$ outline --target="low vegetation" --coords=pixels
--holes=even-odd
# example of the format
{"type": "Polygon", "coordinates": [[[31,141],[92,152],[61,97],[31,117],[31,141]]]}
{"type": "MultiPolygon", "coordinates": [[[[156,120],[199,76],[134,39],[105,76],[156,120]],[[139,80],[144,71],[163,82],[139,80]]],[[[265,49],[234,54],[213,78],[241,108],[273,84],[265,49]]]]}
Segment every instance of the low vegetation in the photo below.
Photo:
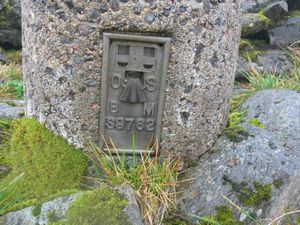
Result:
{"type": "Polygon", "coordinates": [[[5,143],[1,148],[1,164],[7,165],[11,170],[10,174],[0,181],[0,191],[1,195],[0,204],[0,214],[35,203],[47,200],[53,196],[55,196],[66,190],[70,190],[79,189],[82,182],[82,177],[87,167],[87,161],[85,155],[74,147],[68,144],[66,140],[52,133],[36,120],[27,118],[14,121],[10,130],[6,131],[9,137],[5,143]]]}
{"type": "Polygon", "coordinates": [[[129,225],[131,224],[128,219],[128,217],[123,210],[127,204],[127,200],[124,200],[121,195],[117,192],[108,187],[104,186],[97,189],[91,191],[87,191],[79,195],[76,200],[72,202],[66,214],[66,219],[57,220],[54,211],[48,214],[49,225],[99,225],[100,220],[102,225],[129,225]]]}
{"type": "Polygon", "coordinates": [[[287,48],[286,52],[292,61],[294,65],[293,69],[288,72],[280,72],[279,74],[275,67],[273,72],[262,72],[258,71],[252,63],[253,59],[250,57],[246,57],[249,61],[248,67],[250,71],[244,74],[245,78],[249,81],[250,85],[257,91],[268,89],[287,89],[291,90],[300,91],[300,42],[297,42],[287,48]]]}
{"type": "MultiPolygon", "coordinates": [[[[131,158],[127,156],[118,154],[114,157],[111,152],[116,150],[112,149],[107,152],[105,152],[94,146],[93,146],[88,156],[94,163],[95,167],[98,172],[99,182],[103,181],[111,185],[119,185],[128,184],[133,188],[145,221],[150,224],[162,224],[163,220],[165,216],[171,208],[175,207],[176,199],[176,192],[175,188],[178,183],[178,172],[179,160],[172,160],[168,158],[163,160],[158,157],[157,152],[153,157],[149,154],[137,156],[135,153],[131,158]]],[[[134,146],[134,139],[133,142],[133,147],[134,146]]]]}
{"type": "Polygon", "coordinates": [[[12,63],[8,65],[0,65],[0,98],[13,99],[22,99],[23,97],[23,86],[22,77],[21,66],[17,64],[13,63],[12,63]]]}

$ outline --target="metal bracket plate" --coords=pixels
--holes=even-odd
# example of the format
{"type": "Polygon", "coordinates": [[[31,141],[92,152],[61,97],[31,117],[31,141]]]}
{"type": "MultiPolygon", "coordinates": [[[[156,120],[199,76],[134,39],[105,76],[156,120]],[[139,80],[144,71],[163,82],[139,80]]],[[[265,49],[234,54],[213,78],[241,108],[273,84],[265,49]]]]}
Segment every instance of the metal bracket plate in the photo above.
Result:
{"type": "Polygon", "coordinates": [[[100,127],[102,136],[100,139],[100,147],[105,150],[130,153],[136,152],[138,153],[153,152],[160,142],[161,126],[165,95],[166,80],[171,38],[135,35],[130,35],[110,33],[104,33],[103,52],[103,63],[101,87],[101,103],[102,109],[100,121],[100,127]]]}

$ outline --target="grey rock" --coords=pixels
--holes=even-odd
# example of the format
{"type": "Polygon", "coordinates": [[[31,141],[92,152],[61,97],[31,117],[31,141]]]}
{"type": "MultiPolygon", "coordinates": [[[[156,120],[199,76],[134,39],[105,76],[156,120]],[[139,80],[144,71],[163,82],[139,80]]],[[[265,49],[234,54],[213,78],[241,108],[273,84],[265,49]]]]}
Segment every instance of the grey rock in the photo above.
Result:
{"type": "MultiPolygon", "coordinates": [[[[0,221],[1,225],[20,225],[18,224],[27,225],[34,225],[38,224],[40,225],[44,225],[48,224],[48,213],[55,212],[55,217],[57,220],[64,219],[67,211],[73,201],[84,192],[79,193],[68,196],[60,197],[48,202],[43,203],[41,207],[41,211],[40,215],[36,217],[36,216],[32,215],[33,206],[28,207],[15,212],[11,212],[1,217],[0,221]]],[[[124,210],[128,217],[129,222],[133,225],[143,225],[142,218],[140,214],[139,208],[134,196],[133,190],[128,186],[117,188],[117,189],[124,197],[128,202],[128,203],[124,210]]]]}
{"type": "Polygon", "coordinates": [[[41,211],[40,216],[36,217],[32,214],[32,210],[33,210],[35,206],[31,206],[20,210],[19,211],[11,212],[5,215],[1,218],[3,222],[2,221],[2,225],[16,225],[20,224],[25,225],[36,225],[34,224],[46,225],[48,222],[48,216],[47,218],[48,213],[54,211],[55,213],[56,218],[59,219],[64,218],[66,214],[66,212],[70,205],[80,194],[73,194],[75,195],[60,197],[48,202],[43,203],[41,207],[41,211]]]}
{"type": "Polygon", "coordinates": [[[286,1],[281,1],[272,4],[266,7],[266,9],[264,11],[264,15],[270,19],[274,21],[277,21],[281,19],[286,15],[287,15],[288,11],[288,5],[286,1]]]}
{"type": "Polygon", "coordinates": [[[24,107],[22,106],[11,106],[6,103],[1,103],[0,101],[0,118],[9,118],[7,119],[19,118],[23,116],[24,114],[24,107]]]}
{"type": "Polygon", "coordinates": [[[293,91],[277,91],[263,91],[256,94],[249,99],[243,106],[248,110],[248,114],[247,119],[258,118],[267,128],[268,132],[272,133],[275,139],[281,142],[286,149],[295,150],[300,151],[300,93],[293,91]]]}
{"type": "Polygon", "coordinates": [[[7,20],[10,28],[15,29],[21,30],[21,0],[9,0],[10,5],[10,9],[7,15],[7,20]]]}
{"type": "Polygon", "coordinates": [[[237,62],[237,66],[235,76],[236,80],[237,78],[241,78],[245,76],[250,70],[248,63],[246,59],[242,57],[239,57],[237,62]]]}
{"type": "Polygon", "coordinates": [[[143,225],[142,217],[141,216],[139,207],[134,194],[133,189],[129,186],[122,186],[122,187],[118,189],[120,193],[124,195],[128,202],[127,205],[124,210],[128,216],[129,217],[129,221],[134,225],[143,225]]]}
{"type": "Polygon", "coordinates": [[[95,80],[88,80],[84,82],[85,85],[89,87],[96,87],[97,85],[97,81],[95,80]]]}
{"type": "Polygon", "coordinates": [[[7,58],[4,53],[4,51],[0,46],[0,63],[5,64],[9,64],[10,62],[7,58]]]}
{"type": "MultiPolygon", "coordinates": [[[[289,59],[286,54],[283,50],[267,50],[257,57],[257,59],[255,62],[251,62],[252,66],[259,72],[264,73],[272,73],[277,74],[291,72],[294,68],[295,70],[294,66],[289,59]]],[[[249,63],[245,58],[241,57],[239,57],[238,62],[238,64],[236,72],[236,78],[239,78],[246,74],[250,72],[250,68],[249,63]]]]}
{"type": "MultiPolygon", "coordinates": [[[[221,196],[224,195],[249,212],[258,212],[261,208],[260,218],[266,218],[275,204],[289,186],[290,178],[294,176],[294,172],[300,169],[300,148],[299,144],[300,132],[300,94],[294,91],[283,90],[281,91],[271,90],[259,92],[250,98],[243,106],[243,107],[249,111],[246,121],[248,121],[253,118],[257,118],[267,127],[263,129],[250,125],[246,122],[241,125],[243,127],[253,135],[253,136],[239,143],[233,143],[227,137],[223,135],[218,139],[211,151],[206,153],[201,157],[196,166],[188,171],[186,178],[194,178],[195,180],[190,186],[186,185],[181,188],[184,191],[179,200],[182,209],[190,214],[194,214],[200,216],[213,214],[217,206],[230,204],[221,196]],[[278,179],[282,181],[283,185],[279,188],[272,187],[272,198],[270,202],[264,202],[259,206],[246,207],[238,198],[238,193],[233,190],[232,186],[225,182],[224,177],[225,175],[235,182],[240,183],[245,182],[250,188],[255,181],[261,184],[272,184],[274,180],[278,179]],[[275,149],[270,147],[269,142],[271,142],[278,147],[275,149]]],[[[191,217],[190,220],[195,222],[195,219],[191,217]]],[[[237,215],[238,219],[242,215],[237,215]]]]}
{"type": "Polygon", "coordinates": [[[156,17],[154,14],[149,14],[145,16],[145,20],[149,23],[150,23],[150,24],[154,22],[156,17]]]}
{"type": "Polygon", "coordinates": [[[142,10],[142,7],[140,6],[135,6],[133,9],[134,14],[136,15],[140,15],[142,10]]]}
{"type": "Polygon", "coordinates": [[[254,34],[267,29],[268,25],[263,15],[258,14],[254,13],[247,13],[243,14],[242,37],[246,37],[245,36],[254,34]]]}
{"type": "Polygon", "coordinates": [[[8,30],[6,29],[4,30],[0,30],[0,45],[3,47],[9,48],[10,47],[20,48],[22,46],[21,39],[21,31],[16,29],[12,30],[8,30]]]}
{"type": "Polygon", "coordinates": [[[288,72],[294,69],[294,67],[290,60],[288,58],[285,52],[281,50],[267,50],[262,54],[257,57],[256,68],[261,72],[280,73],[284,72],[288,72]]]}
{"type": "MultiPolygon", "coordinates": [[[[294,176],[290,178],[290,181],[288,185],[283,191],[283,192],[280,196],[273,204],[269,214],[268,218],[275,218],[285,213],[297,210],[299,210],[300,206],[300,170],[297,170],[294,176]]],[[[285,218],[280,222],[283,224],[297,224],[296,220],[297,220],[299,213],[293,215],[293,214],[289,215],[289,221],[284,221],[287,219],[285,218]]]]}
{"type": "Polygon", "coordinates": [[[300,16],[296,17],[294,17],[289,19],[285,22],[283,23],[279,26],[269,30],[269,32],[270,44],[274,45],[278,45],[285,46],[290,44],[300,39],[300,16]]]}
{"type": "Polygon", "coordinates": [[[112,10],[116,12],[117,11],[119,11],[119,0],[109,0],[109,3],[112,10]]]}
{"type": "Polygon", "coordinates": [[[269,4],[275,2],[279,0],[243,0],[242,3],[242,8],[243,12],[257,12],[269,4]]]}

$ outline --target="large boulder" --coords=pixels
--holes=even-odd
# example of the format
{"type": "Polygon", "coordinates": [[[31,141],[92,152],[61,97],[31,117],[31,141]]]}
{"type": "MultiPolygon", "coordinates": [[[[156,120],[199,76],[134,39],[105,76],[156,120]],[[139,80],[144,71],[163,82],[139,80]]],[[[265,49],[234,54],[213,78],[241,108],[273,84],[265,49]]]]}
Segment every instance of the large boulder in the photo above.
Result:
{"type": "Polygon", "coordinates": [[[290,44],[300,39],[300,16],[296,17],[294,17],[289,19],[281,24],[280,26],[273,28],[269,30],[269,34],[270,44],[274,45],[278,45],[285,46],[290,44]]]}
{"type": "MultiPolygon", "coordinates": [[[[187,178],[194,178],[195,180],[191,185],[183,187],[184,192],[180,199],[181,206],[184,211],[200,216],[213,214],[217,206],[231,204],[221,196],[223,195],[227,197],[250,213],[255,217],[261,218],[265,218],[269,216],[271,211],[278,212],[278,207],[274,207],[284,194],[288,200],[295,194],[294,192],[289,195],[287,190],[291,184],[295,171],[300,170],[300,150],[299,146],[300,140],[300,124],[299,120],[300,110],[300,94],[294,91],[284,90],[272,90],[259,92],[251,97],[243,106],[243,109],[248,111],[245,121],[241,126],[249,133],[239,142],[232,142],[225,135],[221,136],[212,149],[200,158],[198,164],[187,173],[187,178]],[[266,128],[259,128],[248,123],[254,118],[263,124],[266,128]],[[264,196],[259,202],[259,197],[264,196]]],[[[239,212],[236,216],[242,220],[244,225],[248,223],[244,216],[239,212]]],[[[190,220],[195,222],[195,218],[190,220]]],[[[293,210],[292,206],[289,210],[293,210]]]]}
{"type": "Polygon", "coordinates": [[[85,224],[94,225],[102,224],[107,225],[113,224],[118,225],[143,225],[142,218],[140,214],[139,208],[134,196],[133,190],[130,187],[127,186],[113,190],[103,187],[95,191],[83,192],[68,196],[60,197],[53,200],[35,206],[31,206],[18,211],[12,212],[5,215],[0,218],[0,225],[37,225],[45,225],[50,222],[54,222],[54,224],[60,224],[61,221],[66,220],[72,224],[77,220],[76,224],[81,225],[85,224]],[[124,202],[125,205],[121,211],[120,207],[124,202]],[[91,198],[96,198],[94,203],[88,202],[94,200],[91,198]],[[67,220],[71,218],[71,222],[67,220]],[[73,217],[78,217],[78,219],[73,217]]]}
{"type": "MultiPolygon", "coordinates": [[[[264,51],[262,54],[258,55],[256,60],[251,62],[252,65],[258,72],[263,73],[271,73],[276,74],[285,73],[289,72],[294,69],[294,66],[289,59],[287,55],[283,50],[278,50],[272,49],[270,50],[264,51]]],[[[241,57],[239,57],[238,62],[238,64],[236,72],[236,78],[242,77],[244,73],[245,74],[249,73],[251,70],[250,64],[245,58],[241,57]]]]}
{"type": "Polygon", "coordinates": [[[242,37],[246,37],[246,36],[255,34],[261,31],[267,30],[270,25],[270,20],[265,16],[261,14],[255,13],[247,13],[243,14],[242,37]]]}
{"type": "Polygon", "coordinates": [[[261,10],[263,8],[270,3],[275,2],[277,1],[275,0],[243,0],[242,5],[243,12],[257,12],[261,10]]]}
{"type": "Polygon", "coordinates": [[[276,2],[270,5],[268,5],[264,11],[264,15],[270,19],[274,21],[277,21],[281,19],[286,15],[287,15],[288,11],[288,3],[287,5],[286,1],[279,1],[281,2],[276,2]]]}
{"type": "Polygon", "coordinates": [[[0,3],[0,45],[5,48],[9,48],[13,47],[16,48],[20,48],[21,46],[21,1],[19,0],[4,0],[4,1],[0,3]]]}

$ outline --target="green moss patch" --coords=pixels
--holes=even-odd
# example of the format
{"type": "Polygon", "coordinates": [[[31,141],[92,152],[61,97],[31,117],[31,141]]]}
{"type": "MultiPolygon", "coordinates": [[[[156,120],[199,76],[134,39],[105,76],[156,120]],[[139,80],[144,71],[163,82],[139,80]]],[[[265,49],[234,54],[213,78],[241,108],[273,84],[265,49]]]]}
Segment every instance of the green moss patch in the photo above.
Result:
{"type": "Polygon", "coordinates": [[[223,205],[216,207],[216,214],[211,216],[208,216],[200,217],[199,224],[202,225],[242,225],[243,223],[238,221],[235,217],[232,211],[228,206],[223,205]]]}
{"type": "Polygon", "coordinates": [[[258,119],[256,118],[252,118],[254,119],[250,119],[248,122],[248,124],[259,128],[264,129],[266,128],[264,124],[258,119]]]}
{"type": "Polygon", "coordinates": [[[101,225],[129,225],[131,224],[128,219],[128,216],[125,214],[124,209],[127,205],[127,201],[118,193],[107,187],[102,187],[92,191],[88,191],[80,195],[76,200],[72,202],[66,214],[66,219],[55,222],[48,224],[55,225],[99,225],[101,220],[101,225]]]}
{"type": "Polygon", "coordinates": [[[276,179],[273,181],[273,185],[276,186],[274,187],[278,189],[283,185],[283,181],[280,179],[276,179]]]}
{"type": "MultiPolygon", "coordinates": [[[[0,212],[4,213],[22,205],[28,205],[27,201],[31,201],[38,202],[47,200],[52,196],[59,194],[65,190],[74,189],[78,189],[82,182],[82,177],[87,167],[87,160],[84,154],[73,146],[68,144],[66,140],[52,133],[41,124],[34,119],[27,118],[23,118],[13,122],[11,130],[11,136],[7,141],[5,147],[5,151],[2,151],[4,160],[10,167],[12,171],[8,178],[8,181],[2,180],[0,184],[9,183],[21,174],[22,176],[4,191],[11,193],[4,197],[4,201],[0,203],[0,212]],[[4,204],[11,203],[10,195],[17,199],[12,202],[16,203],[4,208],[4,204]]],[[[0,187],[0,192],[2,191],[0,187]]]]}
{"type": "Polygon", "coordinates": [[[271,192],[272,184],[264,184],[266,185],[261,184],[256,181],[253,182],[253,187],[251,187],[245,182],[238,183],[229,178],[228,176],[224,175],[223,177],[224,181],[224,185],[228,183],[233,187],[231,188],[239,194],[237,196],[241,202],[245,205],[249,207],[255,206],[259,206],[262,202],[266,202],[271,200],[272,196],[272,190],[271,192]]]}
{"type": "Polygon", "coordinates": [[[38,217],[41,213],[41,209],[42,205],[41,204],[37,204],[36,207],[35,205],[31,212],[32,215],[36,217],[38,217]]]}
{"type": "Polygon", "coordinates": [[[78,150],[73,146],[69,145],[66,140],[52,133],[46,128],[35,120],[29,118],[25,118],[20,120],[15,121],[13,125],[13,130],[11,138],[8,144],[7,158],[14,172],[19,173],[25,172],[24,181],[23,185],[29,190],[32,190],[35,197],[40,199],[65,189],[69,189],[78,188],[81,182],[81,176],[84,172],[87,165],[87,161],[85,155],[78,150]]]}
{"type": "Polygon", "coordinates": [[[256,60],[257,62],[257,58],[258,56],[263,54],[263,51],[259,50],[252,50],[250,51],[241,51],[240,54],[241,56],[249,61],[255,62],[256,60]]]}

